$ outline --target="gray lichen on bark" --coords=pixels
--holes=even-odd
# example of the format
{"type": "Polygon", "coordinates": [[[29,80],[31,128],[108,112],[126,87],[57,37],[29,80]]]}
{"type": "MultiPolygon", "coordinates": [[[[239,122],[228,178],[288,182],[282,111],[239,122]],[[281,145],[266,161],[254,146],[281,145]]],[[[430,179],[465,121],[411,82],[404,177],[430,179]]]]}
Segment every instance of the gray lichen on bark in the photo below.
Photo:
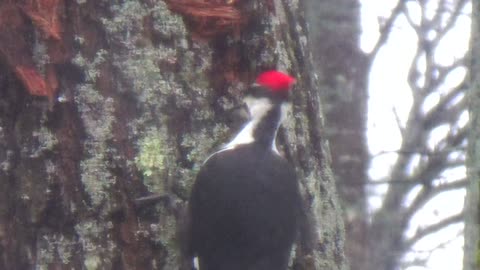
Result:
{"type": "Polygon", "coordinates": [[[306,215],[321,229],[305,231],[297,244],[295,269],[345,269],[342,228],[332,175],[329,169],[328,147],[322,136],[322,122],[318,92],[319,83],[311,71],[311,57],[307,49],[307,37],[301,1],[274,1],[275,13],[270,12],[264,2],[250,1],[253,22],[239,35],[222,35],[207,41],[194,40],[181,15],[172,13],[163,1],[127,1],[79,1],[68,3],[65,22],[71,42],[72,61],[61,67],[59,100],[50,113],[46,100],[27,97],[16,83],[8,93],[8,102],[0,102],[0,109],[7,114],[0,114],[0,145],[7,151],[0,151],[0,193],[0,240],[10,234],[23,236],[10,241],[9,252],[1,266],[15,266],[19,269],[61,267],[85,269],[177,269],[180,256],[176,232],[181,210],[184,206],[197,169],[211,152],[234,133],[238,127],[226,114],[241,102],[241,91],[253,80],[253,76],[268,68],[276,68],[293,73],[298,81],[291,117],[280,133],[279,141],[286,156],[297,166],[306,199],[306,215]],[[159,204],[146,210],[135,208],[135,198],[152,193],[159,193],[165,197],[159,204]],[[224,78],[227,58],[225,50],[239,59],[233,69],[241,75],[229,81],[224,78]],[[25,102],[26,106],[19,109],[14,102],[25,102]]]}

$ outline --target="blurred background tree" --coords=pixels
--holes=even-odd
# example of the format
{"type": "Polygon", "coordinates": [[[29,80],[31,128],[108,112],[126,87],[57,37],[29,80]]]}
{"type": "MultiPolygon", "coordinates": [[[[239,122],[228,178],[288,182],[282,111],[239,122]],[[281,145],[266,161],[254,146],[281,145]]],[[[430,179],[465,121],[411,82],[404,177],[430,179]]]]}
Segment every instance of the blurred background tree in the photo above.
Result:
{"type": "MultiPolygon", "coordinates": [[[[332,164],[344,210],[344,216],[347,233],[346,251],[353,270],[386,269],[405,269],[411,266],[427,266],[433,252],[446,246],[461,236],[463,216],[461,205],[466,184],[465,166],[466,136],[469,130],[466,109],[469,71],[468,50],[470,35],[471,2],[466,0],[376,1],[311,1],[307,14],[311,24],[311,35],[315,61],[321,77],[328,78],[326,88],[320,88],[326,117],[326,133],[332,149],[332,164]],[[361,3],[366,11],[361,17],[361,3]]],[[[460,265],[461,257],[451,264],[460,265]]]]}
{"type": "Polygon", "coordinates": [[[479,10],[480,6],[478,1],[472,1],[472,24],[471,57],[470,63],[471,73],[470,79],[471,85],[468,95],[469,103],[470,128],[468,133],[467,168],[467,178],[469,182],[467,188],[467,194],[465,204],[465,231],[464,236],[465,240],[464,251],[464,270],[475,270],[480,269],[479,251],[480,245],[480,173],[479,168],[480,154],[478,145],[480,142],[479,134],[480,135],[480,69],[479,65],[480,53],[480,17],[479,10]]]}
{"type": "Polygon", "coordinates": [[[298,243],[293,269],[347,269],[344,248],[353,270],[398,269],[426,265],[430,256],[440,248],[447,247],[462,231],[463,212],[453,201],[462,201],[467,182],[465,172],[466,137],[470,129],[470,139],[477,133],[468,126],[466,89],[470,89],[468,56],[472,3],[466,0],[370,1],[343,0],[203,1],[172,1],[136,0],[121,1],[5,0],[0,6],[0,269],[50,268],[55,269],[177,269],[179,261],[178,240],[175,231],[196,170],[206,156],[239,129],[242,122],[230,112],[241,102],[241,92],[261,70],[276,68],[290,72],[298,78],[291,117],[279,134],[280,149],[296,166],[304,188],[307,215],[317,231],[305,225],[298,243]],[[342,199],[347,238],[345,243],[336,190],[342,199]],[[156,205],[137,198],[155,193],[156,205]],[[375,18],[363,11],[374,8],[383,9],[375,18]],[[432,247],[423,249],[426,238],[432,247]]]}

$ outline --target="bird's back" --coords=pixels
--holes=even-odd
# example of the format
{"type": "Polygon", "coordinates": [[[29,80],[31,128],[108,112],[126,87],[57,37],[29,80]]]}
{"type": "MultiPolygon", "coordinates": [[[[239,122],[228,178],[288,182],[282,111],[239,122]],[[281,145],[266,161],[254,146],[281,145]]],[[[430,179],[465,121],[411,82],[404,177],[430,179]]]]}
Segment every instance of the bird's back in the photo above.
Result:
{"type": "Polygon", "coordinates": [[[201,270],[282,270],[287,268],[289,254],[295,236],[300,208],[300,196],[294,170],[284,159],[270,149],[256,147],[252,144],[246,144],[231,150],[222,151],[212,156],[204,165],[198,175],[192,191],[189,203],[191,219],[191,234],[190,238],[192,251],[199,257],[201,270]]]}

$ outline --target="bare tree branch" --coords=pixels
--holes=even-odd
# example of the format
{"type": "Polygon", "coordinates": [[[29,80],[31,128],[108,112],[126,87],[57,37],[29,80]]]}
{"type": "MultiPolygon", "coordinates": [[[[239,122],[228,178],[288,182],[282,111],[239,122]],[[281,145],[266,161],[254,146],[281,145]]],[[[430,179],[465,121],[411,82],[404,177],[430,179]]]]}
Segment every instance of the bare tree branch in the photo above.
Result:
{"type": "MultiPolygon", "coordinates": [[[[428,149],[421,149],[403,150],[399,149],[397,150],[387,150],[381,151],[371,156],[373,157],[377,157],[388,154],[408,155],[412,155],[417,154],[423,156],[432,156],[440,154],[437,152],[432,151],[428,149]]],[[[465,147],[457,146],[455,147],[446,147],[442,149],[447,150],[451,153],[455,151],[465,151],[466,149],[465,147]]]]}
{"type": "Polygon", "coordinates": [[[465,67],[466,65],[466,58],[464,57],[462,58],[456,59],[453,63],[447,66],[442,66],[436,63],[433,64],[432,75],[431,73],[432,80],[430,86],[432,90],[432,92],[438,89],[438,87],[443,85],[444,82],[445,84],[445,80],[450,73],[460,67],[465,67]]]}
{"type": "Polygon", "coordinates": [[[446,24],[445,25],[438,33],[435,38],[436,43],[440,41],[452,28],[455,24],[457,20],[460,13],[465,6],[468,2],[467,0],[459,0],[456,4],[456,5],[453,11],[449,17],[446,24]]]}
{"type": "Polygon", "coordinates": [[[467,137],[469,129],[470,129],[469,126],[465,126],[457,129],[451,129],[451,132],[438,144],[439,146],[438,148],[445,152],[451,153],[450,149],[459,147],[464,142],[467,137]]]}
{"type": "Polygon", "coordinates": [[[430,200],[434,197],[443,192],[465,188],[468,183],[467,179],[463,179],[447,183],[438,185],[439,186],[433,186],[423,187],[412,203],[408,207],[403,218],[407,220],[410,220],[414,214],[426,204],[430,200]]]}
{"type": "MultiPolygon", "coordinates": [[[[424,121],[427,123],[431,122],[433,118],[441,112],[445,110],[446,110],[447,106],[457,97],[463,93],[464,93],[466,88],[465,84],[462,84],[462,85],[453,89],[447,94],[441,98],[437,105],[431,109],[426,113],[424,117],[424,121]]],[[[434,125],[428,124],[426,124],[427,128],[428,126],[432,126],[434,125]]]]}
{"type": "Polygon", "coordinates": [[[396,109],[395,108],[394,106],[392,109],[395,119],[396,123],[402,138],[403,138],[405,132],[404,128],[401,123],[400,118],[396,109]]]}
{"type": "Polygon", "coordinates": [[[458,121],[458,119],[462,113],[466,111],[467,107],[467,100],[464,96],[461,101],[449,107],[447,103],[443,107],[436,107],[434,111],[429,113],[423,118],[425,129],[430,130],[437,126],[447,123],[453,124],[458,121]]]}
{"type": "Polygon", "coordinates": [[[405,240],[403,244],[403,246],[406,250],[410,248],[421,239],[428,235],[429,235],[445,228],[450,225],[463,221],[464,216],[462,211],[462,213],[457,214],[444,219],[436,223],[420,229],[411,237],[410,238],[405,240]]]}
{"type": "Polygon", "coordinates": [[[399,0],[397,3],[390,16],[380,30],[380,36],[372,51],[369,54],[370,58],[373,58],[377,54],[379,50],[387,40],[392,28],[393,28],[394,24],[394,22],[404,9],[405,1],[401,0],[399,0]]]}
{"type": "Polygon", "coordinates": [[[411,89],[414,102],[420,103],[424,99],[426,95],[425,94],[421,95],[419,95],[423,92],[422,90],[420,86],[419,88],[418,82],[423,73],[418,70],[418,64],[422,56],[424,51],[421,45],[421,41],[419,40],[416,51],[411,63],[407,77],[407,81],[409,86],[411,89]]]}
{"type": "Polygon", "coordinates": [[[407,6],[405,5],[404,4],[403,12],[410,26],[414,29],[418,36],[419,35],[421,34],[420,30],[419,25],[415,23],[413,19],[407,6]]]}
{"type": "Polygon", "coordinates": [[[401,263],[401,269],[406,269],[410,267],[416,266],[421,267],[426,267],[428,261],[430,256],[426,256],[425,258],[417,258],[419,257],[412,259],[414,260],[406,261],[401,263]]]}
{"type": "MultiPolygon", "coordinates": [[[[388,185],[382,205],[371,217],[371,239],[369,244],[376,250],[372,252],[372,261],[378,261],[379,267],[370,267],[370,269],[396,269],[399,265],[400,257],[420,239],[449,225],[460,221],[463,215],[459,214],[418,230],[412,238],[404,239],[404,235],[415,213],[433,198],[441,193],[464,188],[468,182],[464,179],[458,179],[454,181],[441,181],[442,176],[446,170],[463,165],[466,157],[459,153],[465,150],[466,127],[458,121],[466,109],[467,99],[462,96],[467,86],[468,70],[463,82],[456,85],[451,84],[450,76],[463,67],[467,68],[468,56],[454,60],[452,64],[447,66],[440,61],[439,47],[445,43],[443,37],[449,33],[457,30],[456,23],[459,16],[465,10],[468,0],[438,0],[435,8],[430,1],[418,0],[413,5],[420,5],[421,12],[420,19],[408,0],[398,1],[390,16],[380,30],[381,34],[369,57],[374,57],[386,42],[399,16],[404,15],[410,27],[415,31],[418,41],[409,42],[417,42],[406,79],[413,97],[413,101],[406,122],[401,124],[400,117],[394,109],[394,119],[402,135],[401,145],[397,151],[383,151],[372,157],[390,153],[398,154],[389,175],[381,180],[366,182],[369,186],[388,185]],[[441,94],[437,103],[427,109],[426,102],[431,94],[441,94]],[[420,189],[409,205],[405,205],[406,198],[416,189],[420,189]],[[449,128],[435,133],[436,128],[445,126],[449,128]],[[432,137],[437,142],[432,147],[432,137]],[[432,9],[438,11],[432,16],[432,9]]],[[[425,260],[418,260],[410,263],[421,263],[425,260]]]]}
{"type": "Polygon", "coordinates": [[[412,250],[412,252],[417,253],[432,253],[437,250],[445,247],[456,239],[461,236],[463,236],[464,230],[465,229],[460,229],[454,237],[448,240],[442,242],[429,249],[423,250],[412,250]]]}
{"type": "MultiPolygon", "coordinates": [[[[438,12],[435,12],[433,18],[430,20],[429,21],[431,25],[430,28],[438,30],[440,30],[441,24],[442,24],[443,12],[444,14],[443,10],[445,10],[447,5],[447,1],[446,0],[442,0],[438,2],[436,10],[438,12]]],[[[423,8],[425,12],[428,10],[427,7],[424,6],[423,8]]],[[[423,17],[427,19],[426,15],[425,17],[424,15],[423,17]]],[[[427,1],[423,2],[426,3],[427,1]]]]}
{"type": "MultiPolygon", "coordinates": [[[[407,177],[411,181],[420,181],[426,185],[430,185],[434,179],[436,179],[438,176],[448,164],[448,156],[451,152],[451,149],[459,146],[465,139],[468,131],[468,127],[463,127],[455,132],[454,134],[448,134],[446,138],[437,145],[442,145],[442,147],[438,147],[429,157],[425,163],[420,166],[416,169],[415,173],[407,177]]],[[[457,166],[459,164],[454,164],[457,166]]]]}
{"type": "Polygon", "coordinates": [[[427,250],[413,250],[410,252],[417,254],[426,254],[421,257],[417,257],[412,260],[402,263],[402,265],[406,268],[410,266],[425,266],[425,262],[429,260],[433,253],[434,252],[439,249],[445,248],[447,246],[463,234],[463,230],[459,230],[459,231],[454,238],[442,242],[427,250]]]}
{"type": "Polygon", "coordinates": [[[446,164],[446,169],[460,167],[460,166],[464,166],[465,164],[465,159],[457,159],[459,160],[448,161],[446,164]]]}

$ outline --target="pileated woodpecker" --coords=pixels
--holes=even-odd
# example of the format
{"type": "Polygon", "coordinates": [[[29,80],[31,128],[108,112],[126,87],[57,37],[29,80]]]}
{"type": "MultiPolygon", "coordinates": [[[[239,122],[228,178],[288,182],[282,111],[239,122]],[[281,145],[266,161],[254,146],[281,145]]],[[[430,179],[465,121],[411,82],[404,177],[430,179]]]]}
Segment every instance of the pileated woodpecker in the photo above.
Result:
{"type": "Polygon", "coordinates": [[[199,270],[287,270],[291,249],[296,235],[298,220],[301,209],[301,201],[298,184],[293,167],[279,153],[275,144],[275,140],[278,128],[286,113],[289,91],[295,81],[293,77],[277,71],[268,71],[261,74],[246,93],[245,101],[250,113],[250,120],[232,141],[205,161],[196,178],[189,201],[189,253],[196,258],[199,270]]]}

